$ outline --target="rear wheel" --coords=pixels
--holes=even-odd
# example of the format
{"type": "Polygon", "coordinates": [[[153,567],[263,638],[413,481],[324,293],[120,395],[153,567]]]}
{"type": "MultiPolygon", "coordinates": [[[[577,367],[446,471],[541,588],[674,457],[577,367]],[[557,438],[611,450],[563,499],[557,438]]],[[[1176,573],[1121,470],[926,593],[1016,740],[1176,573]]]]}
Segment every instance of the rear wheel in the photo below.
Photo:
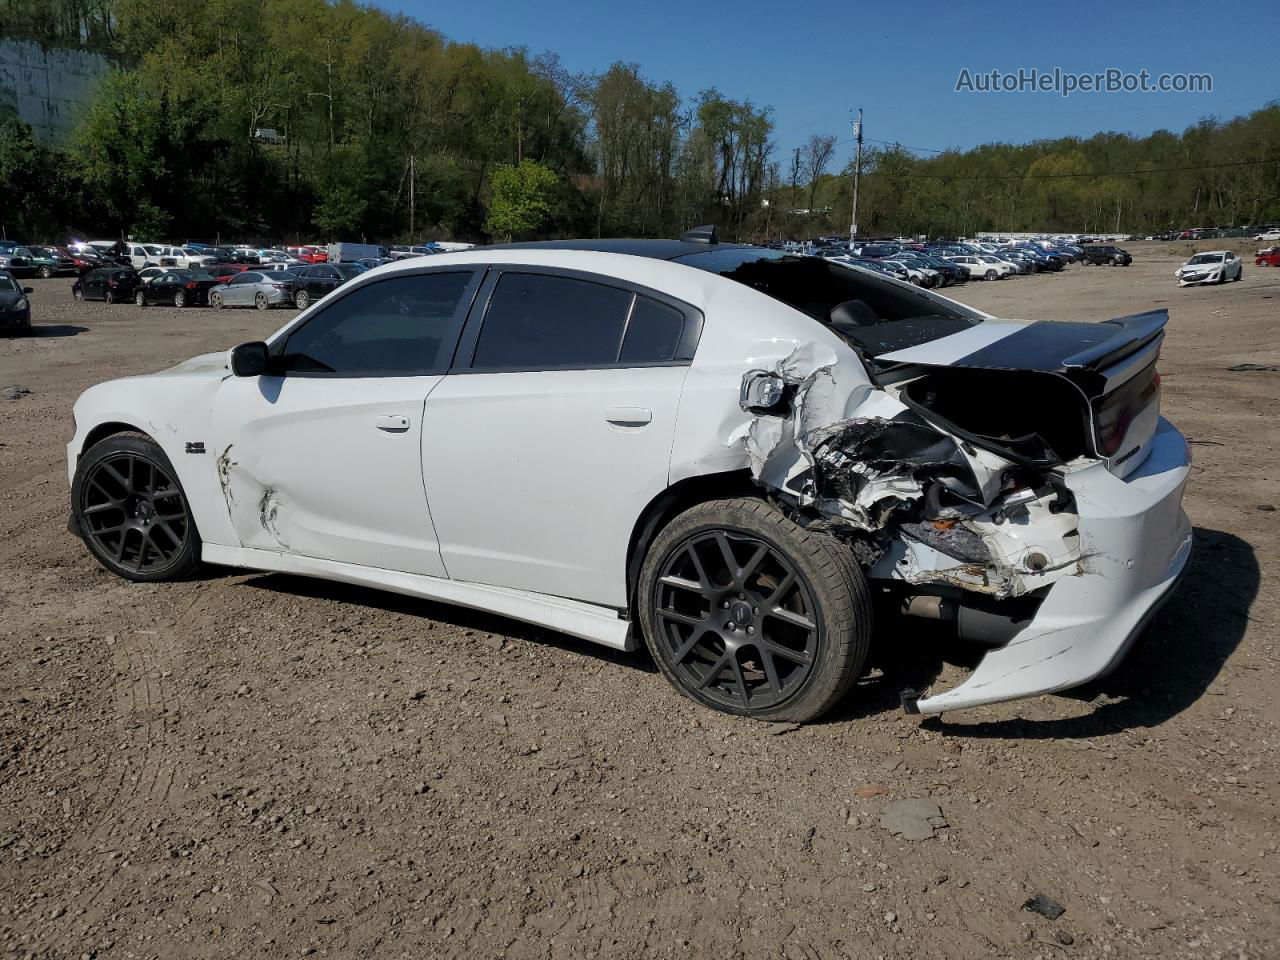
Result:
{"type": "Polygon", "coordinates": [[[771,505],[761,500],[741,498],[706,502],[684,511],[659,533],[647,552],[641,572],[638,597],[646,643],[661,672],[685,697],[718,710],[767,720],[804,722],[822,715],[844,696],[864,668],[871,635],[871,614],[867,584],[850,551],[834,539],[804,530],[771,505]]]}
{"type": "Polygon", "coordinates": [[[135,293],[135,302],[139,308],[146,306],[146,302],[145,293],[140,290],[135,293]]]}
{"type": "Polygon", "coordinates": [[[79,460],[72,486],[73,509],[81,536],[94,557],[109,571],[129,580],[148,582],[173,580],[188,576],[198,568],[201,542],[184,493],[173,468],[162,449],[144,433],[128,432],[110,436],[91,447],[79,460]]]}
{"type": "Polygon", "coordinates": [[[174,293],[173,303],[174,307],[179,308],[185,307],[187,303],[186,292],[183,290],[179,290],[174,293]]]}
{"type": "Polygon", "coordinates": [[[258,310],[267,310],[270,305],[266,294],[260,292],[255,295],[255,305],[258,310]]]}
{"type": "Polygon", "coordinates": [[[1236,281],[1241,281],[1243,277],[1243,267],[1241,266],[1235,278],[1236,281]]]}
{"type": "Polygon", "coordinates": [[[49,279],[53,277],[54,272],[52,267],[46,265],[40,267],[38,271],[38,276],[43,279],[49,279]]]}
{"type": "Polygon", "coordinates": [[[310,298],[308,292],[304,290],[300,290],[295,295],[295,305],[298,310],[305,310],[309,306],[310,298]]]}
{"type": "Polygon", "coordinates": [[[104,301],[107,305],[111,305],[115,303],[115,295],[113,291],[107,290],[104,294],[104,301]]]}
{"type": "Polygon", "coordinates": [[[222,295],[217,292],[210,294],[210,305],[215,309],[222,309],[224,305],[222,295]]]}
{"type": "Polygon", "coordinates": [[[78,287],[73,289],[73,298],[77,301],[83,302],[85,299],[84,294],[82,289],[78,287]]]}

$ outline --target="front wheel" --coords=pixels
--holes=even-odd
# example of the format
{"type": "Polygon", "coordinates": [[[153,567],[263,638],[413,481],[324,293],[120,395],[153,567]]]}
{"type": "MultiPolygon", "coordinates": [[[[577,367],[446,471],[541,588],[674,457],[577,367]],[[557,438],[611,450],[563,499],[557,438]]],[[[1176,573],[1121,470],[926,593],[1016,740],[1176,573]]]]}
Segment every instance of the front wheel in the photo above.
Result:
{"type": "Polygon", "coordinates": [[[82,288],[77,287],[73,289],[73,297],[76,301],[83,302],[85,298],[82,288]]]}
{"type": "Polygon", "coordinates": [[[90,552],[109,571],[128,580],[147,582],[170,581],[191,575],[199,566],[201,541],[184,492],[164,451],[148,436],[134,431],[112,435],[94,445],[79,458],[72,486],[72,506],[78,530],[90,552]]]}
{"type": "Polygon", "coordinates": [[[989,281],[998,279],[998,275],[996,271],[992,269],[988,269],[985,273],[985,279],[989,281]]]}
{"type": "Polygon", "coordinates": [[[38,276],[43,279],[49,279],[53,277],[54,273],[52,267],[45,265],[47,266],[41,266],[38,271],[38,276]]]}
{"type": "Polygon", "coordinates": [[[210,305],[215,309],[222,309],[224,305],[222,295],[219,293],[214,293],[210,295],[210,305]]]}
{"type": "Polygon", "coordinates": [[[1241,281],[1243,277],[1243,268],[1241,267],[1235,278],[1236,281],[1241,281]]]}
{"type": "Polygon", "coordinates": [[[748,497],[700,503],[679,515],[660,532],[648,549],[641,571],[637,597],[646,643],[661,672],[683,695],[699,703],[729,713],[774,721],[807,722],[826,712],[846,694],[865,666],[871,635],[871,607],[866,581],[849,548],[832,538],[805,530],[767,502],[748,497]]]}

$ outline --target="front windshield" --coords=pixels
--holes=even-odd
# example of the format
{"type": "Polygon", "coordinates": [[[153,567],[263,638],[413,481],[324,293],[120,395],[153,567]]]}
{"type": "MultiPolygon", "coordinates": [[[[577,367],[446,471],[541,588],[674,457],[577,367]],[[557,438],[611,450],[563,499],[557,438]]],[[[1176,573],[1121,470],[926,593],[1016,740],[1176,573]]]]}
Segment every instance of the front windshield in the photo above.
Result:
{"type": "Polygon", "coordinates": [[[1201,254],[1192,257],[1189,263],[1193,265],[1200,264],[1209,264],[1222,262],[1222,254],[1201,254]]]}
{"type": "Polygon", "coordinates": [[[14,292],[19,289],[13,278],[6,274],[0,274],[0,291],[10,292],[14,292]]]}

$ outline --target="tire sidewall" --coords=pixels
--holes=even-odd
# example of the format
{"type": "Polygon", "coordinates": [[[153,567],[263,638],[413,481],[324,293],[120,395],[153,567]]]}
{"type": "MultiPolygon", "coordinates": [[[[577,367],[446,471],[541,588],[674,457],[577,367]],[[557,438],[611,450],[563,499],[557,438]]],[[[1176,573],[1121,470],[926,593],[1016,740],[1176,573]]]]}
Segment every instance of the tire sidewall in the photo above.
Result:
{"type": "Polygon", "coordinates": [[[82,531],[87,531],[88,527],[83,513],[82,502],[87,479],[101,461],[121,453],[129,453],[147,460],[164,470],[178,488],[188,519],[188,535],[183,548],[165,567],[145,572],[132,571],[117,566],[112,558],[105,555],[94,540],[87,535],[82,538],[90,553],[110,572],[125,579],[137,582],[160,582],[184,578],[198,568],[202,541],[182,482],[168,457],[153,440],[137,433],[122,433],[104,438],[82,454],[77,463],[72,485],[72,509],[77,523],[82,531]]]}
{"type": "MultiPolygon", "coordinates": [[[[726,713],[768,721],[812,719],[830,707],[835,688],[843,686],[840,661],[849,653],[849,646],[858,661],[853,679],[861,672],[869,642],[869,624],[844,617],[811,556],[788,541],[792,532],[802,537],[817,536],[805,532],[771,506],[770,523],[762,525],[759,514],[745,509],[747,504],[763,505],[763,501],[729,500],[704,503],[676,517],[657,534],[646,553],[638,581],[637,606],[646,644],[660,672],[685,696],[702,705],[726,713]],[[653,601],[658,577],[674,552],[694,536],[719,530],[760,540],[785,557],[801,578],[815,606],[818,631],[817,657],[801,687],[777,705],[757,710],[729,706],[705,696],[701,691],[686,689],[682,679],[669,664],[659,639],[661,627],[653,601]],[[698,509],[715,506],[715,515],[698,509]],[[856,630],[865,630],[865,636],[851,636],[856,630]]],[[[849,564],[860,582],[863,576],[850,556],[849,564]]],[[[867,596],[865,581],[861,582],[863,597],[867,596]]],[[[845,692],[842,688],[834,695],[841,696],[845,692]]]]}

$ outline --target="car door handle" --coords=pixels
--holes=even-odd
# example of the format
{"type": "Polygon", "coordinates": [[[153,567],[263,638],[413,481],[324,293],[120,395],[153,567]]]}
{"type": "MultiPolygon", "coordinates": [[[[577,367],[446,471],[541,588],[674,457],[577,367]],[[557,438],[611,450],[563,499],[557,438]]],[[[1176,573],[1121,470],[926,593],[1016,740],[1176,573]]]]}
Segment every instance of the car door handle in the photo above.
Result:
{"type": "Polygon", "coordinates": [[[611,407],[606,412],[606,421],[612,424],[622,426],[642,426],[652,422],[652,413],[650,409],[639,407],[611,407]]]}
{"type": "Polygon", "coordinates": [[[410,426],[410,422],[408,418],[400,415],[385,415],[377,418],[376,423],[378,429],[384,432],[391,433],[404,433],[408,431],[410,426]]]}

